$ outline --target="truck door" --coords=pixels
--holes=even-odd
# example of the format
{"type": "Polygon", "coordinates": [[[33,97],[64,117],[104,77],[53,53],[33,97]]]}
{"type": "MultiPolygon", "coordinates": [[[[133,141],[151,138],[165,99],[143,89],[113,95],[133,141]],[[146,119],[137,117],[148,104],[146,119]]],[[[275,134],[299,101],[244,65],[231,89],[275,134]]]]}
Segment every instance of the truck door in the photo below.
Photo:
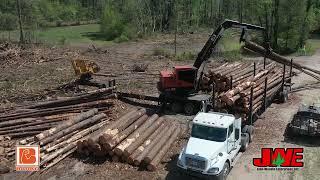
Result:
{"type": "Polygon", "coordinates": [[[234,128],[234,124],[231,124],[228,129],[228,133],[227,146],[227,150],[229,154],[235,147],[235,135],[234,128]]]}

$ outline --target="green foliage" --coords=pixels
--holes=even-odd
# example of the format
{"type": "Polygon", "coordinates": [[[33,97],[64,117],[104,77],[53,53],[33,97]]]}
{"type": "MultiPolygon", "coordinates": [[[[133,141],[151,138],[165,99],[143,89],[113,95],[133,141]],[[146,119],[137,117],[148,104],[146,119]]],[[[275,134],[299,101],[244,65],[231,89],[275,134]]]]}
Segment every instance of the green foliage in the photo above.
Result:
{"type": "MultiPolygon", "coordinates": [[[[100,27],[103,34],[106,40],[113,40],[121,36],[124,32],[125,31],[125,27],[122,21],[122,18],[119,13],[114,10],[111,6],[107,5],[104,11],[104,13],[101,21],[101,25],[100,27]]],[[[124,38],[124,35],[123,36],[124,38]]]]}
{"type": "Polygon", "coordinates": [[[1,14],[0,12],[0,30],[12,30],[16,29],[17,25],[17,17],[12,14],[8,13],[5,13],[1,14]]]}
{"type": "Polygon", "coordinates": [[[61,36],[63,37],[60,37],[58,41],[59,45],[65,45],[67,40],[65,36],[61,36]]]}

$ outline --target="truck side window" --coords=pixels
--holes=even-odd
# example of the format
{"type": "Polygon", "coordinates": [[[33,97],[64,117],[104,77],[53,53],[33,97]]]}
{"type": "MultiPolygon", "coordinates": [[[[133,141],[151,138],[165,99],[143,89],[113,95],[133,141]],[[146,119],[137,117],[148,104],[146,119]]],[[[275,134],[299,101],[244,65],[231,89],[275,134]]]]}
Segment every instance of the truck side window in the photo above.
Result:
{"type": "Polygon", "coordinates": [[[233,132],[233,125],[232,123],[229,127],[228,133],[228,137],[230,137],[230,136],[233,132]]]}
{"type": "Polygon", "coordinates": [[[240,137],[240,129],[236,128],[235,131],[235,138],[237,141],[240,137]]]}

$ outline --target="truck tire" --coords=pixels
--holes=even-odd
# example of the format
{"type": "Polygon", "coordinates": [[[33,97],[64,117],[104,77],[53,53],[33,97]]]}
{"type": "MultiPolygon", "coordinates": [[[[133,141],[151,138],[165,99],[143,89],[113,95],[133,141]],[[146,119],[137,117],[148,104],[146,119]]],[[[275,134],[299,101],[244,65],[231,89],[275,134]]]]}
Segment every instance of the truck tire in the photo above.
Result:
{"type": "Polygon", "coordinates": [[[218,174],[216,179],[219,180],[226,180],[228,175],[230,171],[230,166],[228,162],[225,162],[225,163],[222,170],[219,175],[218,174]]]}
{"type": "Polygon", "coordinates": [[[249,144],[249,134],[247,133],[242,133],[241,136],[241,145],[240,150],[241,152],[245,152],[249,144]]]}
{"type": "Polygon", "coordinates": [[[186,115],[193,115],[195,112],[196,105],[195,107],[194,103],[189,103],[191,102],[187,103],[184,105],[184,111],[186,115]]]}
{"type": "Polygon", "coordinates": [[[173,102],[171,105],[171,110],[175,113],[181,113],[183,109],[182,104],[177,102],[173,102]]]}
{"type": "Polygon", "coordinates": [[[251,143],[253,139],[254,135],[254,128],[251,124],[250,126],[248,126],[247,132],[249,135],[249,143],[251,143]]]}
{"type": "Polygon", "coordinates": [[[254,127],[251,125],[245,125],[242,129],[242,133],[247,133],[249,136],[249,143],[251,143],[253,139],[254,135],[254,127]]]}
{"type": "Polygon", "coordinates": [[[243,133],[247,133],[248,129],[248,127],[250,126],[246,125],[242,128],[241,132],[243,133]]]}

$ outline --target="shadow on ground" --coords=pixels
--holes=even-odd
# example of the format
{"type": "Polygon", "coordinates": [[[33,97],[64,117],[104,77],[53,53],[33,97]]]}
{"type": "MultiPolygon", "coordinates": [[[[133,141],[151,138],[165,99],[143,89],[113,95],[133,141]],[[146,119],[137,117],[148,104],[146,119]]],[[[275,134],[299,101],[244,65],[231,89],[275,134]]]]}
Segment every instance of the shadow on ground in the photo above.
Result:
{"type": "Polygon", "coordinates": [[[290,133],[289,129],[289,125],[287,125],[284,135],[284,142],[291,144],[300,145],[300,146],[313,147],[320,147],[320,138],[319,136],[315,136],[299,135],[290,133]]]}
{"type": "Polygon", "coordinates": [[[165,167],[166,171],[168,171],[168,173],[165,179],[168,180],[196,180],[200,178],[196,177],[193,177],[186,174],[180,171],[179,167],[177,166],[178,154],[175,155],[171,157],[171,161],[167,162],[166,161],[167,165],[165,167]]]}

